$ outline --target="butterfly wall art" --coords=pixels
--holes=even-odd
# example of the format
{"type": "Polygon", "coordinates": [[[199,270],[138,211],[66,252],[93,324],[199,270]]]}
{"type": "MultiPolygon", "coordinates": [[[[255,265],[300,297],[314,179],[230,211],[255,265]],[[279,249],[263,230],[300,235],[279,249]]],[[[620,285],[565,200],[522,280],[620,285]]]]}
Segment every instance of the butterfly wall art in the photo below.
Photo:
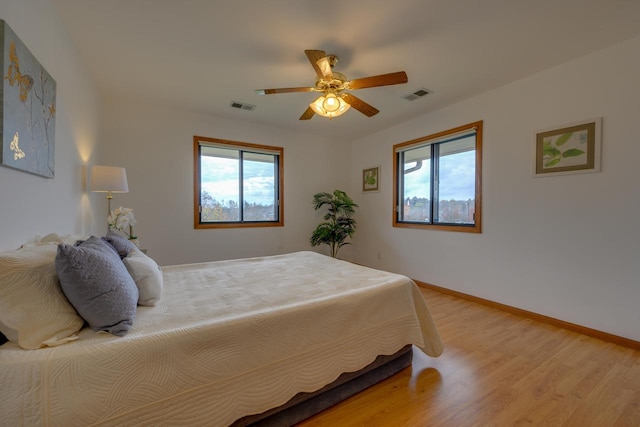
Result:
{"type": "Polygon", "coordinates": [[[54,178],[56,91],[56,82],[25,46],[5,21],[0,20],[0,59],[2,67],[2,89],[0,96],[2,117],[0,121],[0,164],[12,168],[49,178],[54,178]]]}

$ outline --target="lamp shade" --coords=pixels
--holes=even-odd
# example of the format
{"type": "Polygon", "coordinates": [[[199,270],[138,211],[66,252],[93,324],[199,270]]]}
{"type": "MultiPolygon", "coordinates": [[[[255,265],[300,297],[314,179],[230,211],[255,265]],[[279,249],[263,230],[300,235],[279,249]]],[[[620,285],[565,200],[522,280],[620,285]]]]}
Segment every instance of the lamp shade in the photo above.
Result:
{"type": "Polygon", "coordinates": [[[98,165],[92,167],[91,180],[91,192],[102,192],[125,193],[129,191],[125,168],[110,166],[96,166],[98,165]]]}
{"type": "Polygon", "coordinates": [[[325,117],[331,118],[336,117],[344,113],[350,108],[350,104],[349,104],[339,97],[332,93],[330,93],[325,96],[320,97],[310,104],[310,106],[315,113],[325,117]]]}

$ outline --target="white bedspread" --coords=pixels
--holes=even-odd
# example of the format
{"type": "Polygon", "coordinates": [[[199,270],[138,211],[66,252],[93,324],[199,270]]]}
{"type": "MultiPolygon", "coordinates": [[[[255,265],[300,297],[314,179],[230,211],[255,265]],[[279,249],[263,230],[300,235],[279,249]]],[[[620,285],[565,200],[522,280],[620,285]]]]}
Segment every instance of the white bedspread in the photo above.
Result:
{"type": "Polygon", "coordinates": [[[309,252],[299,252],[286,255],[166,267],[163,271],[165,285],[162,298],[156,307],[139,307],[133,329],[122,338],[83,329],[77,341],[57,347],[26,351],[9,342],[0,348],[0,423],[8,425],[195,425],[228,425],[238,418],[279,406],[301,391],[314,391],[333,381],[343,372],[355,371],[372,362],[378,354],[392,354],[407,344],[414,344],[430,356],[439,356],[443,347],[441,338],[416,285],[404,276],[374,270],[309,252]]]}

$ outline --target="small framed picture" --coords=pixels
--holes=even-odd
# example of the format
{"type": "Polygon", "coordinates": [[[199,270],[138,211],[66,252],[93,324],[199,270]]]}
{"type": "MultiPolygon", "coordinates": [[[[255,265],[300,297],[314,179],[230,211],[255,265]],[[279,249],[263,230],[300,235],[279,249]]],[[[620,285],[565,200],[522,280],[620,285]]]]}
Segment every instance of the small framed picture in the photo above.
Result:
{"type": "Polygon", "coordinates": [[[375,166],[367,169],[363,169],[362,182],[362,192],[375,192],[379,191],[379,184],[380,166],[375,166]]]}
{"type": "Polygon", "coordinates": [[[601,137],[601,118],[581,122],[539,131],[535,133],[534,152],[534,177],[553,176],[576,173],[591,173],[600,171],[601,137]]]}

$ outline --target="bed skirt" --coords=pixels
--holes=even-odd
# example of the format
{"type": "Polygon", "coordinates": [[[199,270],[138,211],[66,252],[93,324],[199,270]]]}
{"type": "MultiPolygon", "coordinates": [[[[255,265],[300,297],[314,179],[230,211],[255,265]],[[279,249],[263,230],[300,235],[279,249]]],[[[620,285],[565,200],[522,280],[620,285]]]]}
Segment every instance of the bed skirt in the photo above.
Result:
{"type": "Polygon", "coordinates": [[[312,393],[299,393],[282,406],[254,415],[246,416],[233,423],[231,427],[274,427],[291,426],[320,412],[344,400],[385,379],[390,377],[411,365],[412,357],[412,345],[407,345],[393,355],[380,355],[370,364],[356,372],[344,373],[335,381],[312,393]]]}

